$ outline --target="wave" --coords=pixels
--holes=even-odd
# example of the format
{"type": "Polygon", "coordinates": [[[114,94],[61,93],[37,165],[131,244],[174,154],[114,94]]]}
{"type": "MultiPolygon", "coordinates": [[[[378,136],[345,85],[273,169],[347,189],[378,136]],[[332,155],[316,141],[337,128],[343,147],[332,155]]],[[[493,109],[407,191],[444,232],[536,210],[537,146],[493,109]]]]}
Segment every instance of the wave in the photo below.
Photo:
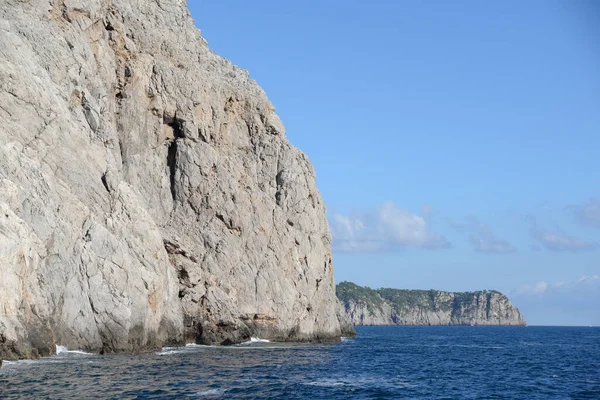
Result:
{"type": "Polygon", "coordinates": [[[204,345],[193,343],[188,343],[184,346],[178,347],[165,347],[155,354],[160,355],[167,355],[184,353],[192,351],[194,349],[220,348],[231,348],[231,346],[209,345],[204,345]]]}
{"type": "Polygon", "coordinates": [[[251,337],[250,340],[251,341],[247,341],[240,344],[245,345],[256,343],[270,343],[270,341],[266,339],[263,339],[255,337],[251,337]]]}
{"type": "Polygon", "coordinates": [[[192,343],[188,343],[184,346],[187,348],[229,348],[232,346],[213,345],[205,345],[192,343]]]}
{"type": "Polygon", "coordinates": [[[502,349],[505,347],[501,346],[483,345],[469,344],[465,345],[461,344],[429,344],[413,343],[409,343],[402,346],[409,347],[418,347],[435,348],[450,347],[455,348],[453,347],[460,348],[469,348],[490,349],[502,349]]]}
{"type": "Polygon", "coordinates": [[[410,386],[408,383],[398,378],[399,377],[389,379],[387,378],[372,376],[359,376],[351,377],[330,378],[324,378],[313,381],[305,382],[301,383],[308,386],[327,387],[345,387],[369,389],[372,388],[397,389],[405,388],[410,386]]]}
{"type": "Polygon", "coordinates": [[[228,390],[226,389],[208,389],[210,390],[200,391],[194,394],[188,395],[188,397],[221,397],[228,390]]]}
{"type": "Polygon", "coordinates": [[[162,350],[156,353],[156,354],[161,356],[166,355],[178,354],[183,353],[185,352],[184,348],[176,349],[167,348],[163,348],[162,350]]]}
{"type": "Polygon", "coordinates": [[[255,342],[265,343],[269,343],[270,341],[271,340],[264,339],[253,337],[252,336],[250,341],[254,343],[255,342]]]}
{"type": "Polygon", "coordinates": [[[257,343],[271,343],[271,341],[269,340],[255,337],[251,337],[249,341],[243,342],[237,345],[233,346],[211,345],[203,345],[199,344],[191,343],[186,344],[185,347],[192,348],[224,348],[222,349],[234,348],[237,346],[254,344],[257,343]]]}
{"type": "MultiPolygon", "coordinates": [[[[292,345],[286,343],[282,344],[279,343],[270,345],[257,345],[253,346],[252,344],[260,343],[248,341],[235,345],[230,346],[216,345],[193,345],[195,346],[186,345],[186,347],[202,348],[207,349],[216,349],[224,351],[239,351],[256,350],[279,349],[292,347],[292,345]]],[[[259,342],[262,343],[272,343],[270,342],[259,342]]]]}
{"type": "Polygon", "coordinates": [[[60,345],[56,345],[56,355],[72,354],[87,355],[93,355],[93,353],[86,352],[79,350],[69,350],[66,346],[60,345]]]}
{"type": "Polygon", "coordinates": [[[13,361],[2,361],[2,366],[0,369],[0,374],[13,374],[20,373],[20,370],[27,367],[40,364],[61,364],[66,361],[63,359],[48,357],[43,357],[36,359],[24,359],[13,361]]]}

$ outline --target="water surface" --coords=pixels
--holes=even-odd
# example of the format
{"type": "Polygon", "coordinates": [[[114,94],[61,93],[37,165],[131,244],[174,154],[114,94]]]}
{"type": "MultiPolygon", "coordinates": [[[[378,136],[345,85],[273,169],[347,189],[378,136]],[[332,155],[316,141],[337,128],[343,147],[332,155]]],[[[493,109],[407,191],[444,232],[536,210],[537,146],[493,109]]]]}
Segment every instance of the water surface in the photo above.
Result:
{"type": "Polygon", "coordinates": [[[58,356],[40,360],[5,363],[0,370],[0,398],[73,398],[77,399],[110,398],[114,399],[175,398],[207,398],[364,399],[387,398],[416,399],[492,399],[600,399],[600,328],[544,327],[358,327],[358,336],[336,345],[288,344],[257,342],[228,347],[190,346],[182,348],[166,348],[156,353],[136,356],[124,355],[98,356],[63,351],[58,356]]]}

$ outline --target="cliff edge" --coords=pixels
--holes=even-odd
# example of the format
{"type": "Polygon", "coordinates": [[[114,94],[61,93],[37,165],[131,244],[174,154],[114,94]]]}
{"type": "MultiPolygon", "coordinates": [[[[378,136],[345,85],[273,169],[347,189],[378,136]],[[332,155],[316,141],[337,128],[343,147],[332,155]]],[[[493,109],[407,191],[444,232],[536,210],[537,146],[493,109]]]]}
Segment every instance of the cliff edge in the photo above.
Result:
{"type": "Polygon", "coordinates": [[[56,344],[96,352],[141,351],[173,343],[235,343],[256,336],[278,340],[332,340],[353,331],[335,296],[330,233],[310,160],[286,141],[284,128],[267,97],[247,73],[212,52],[195,27],[184,0],[0,0],[0,268],[0,360],[54,354],[56,344]]]}
{"type": "Polygon", "coordinates": [[[457,293],[432,290],[373,289],[358,286],[350,282],[343,282],[337,285],[337,296],[343,304],[350,319],[356,325],[526,325],[525,320],[519,310],[513,306],[507,297],[500,292],[494,291],[461,292],[457,293]]]}

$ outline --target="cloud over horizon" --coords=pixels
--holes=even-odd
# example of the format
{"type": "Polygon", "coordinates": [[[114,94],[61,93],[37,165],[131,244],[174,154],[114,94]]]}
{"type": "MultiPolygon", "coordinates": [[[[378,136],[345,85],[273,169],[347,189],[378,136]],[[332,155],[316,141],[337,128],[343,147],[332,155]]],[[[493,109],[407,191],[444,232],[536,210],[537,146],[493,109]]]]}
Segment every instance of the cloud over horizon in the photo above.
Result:
{"type": "Polygon", "coordinates": [[[459,232],[467,236],[474,250],[479,252],[492,253],[510,253],[516,251],[515,247],[508,242],[496,236],[488,226],[475,217],[473,216],[467,218],[466,223],[457,223],[447,218],[449,225],[459,232]]]}
{"type": "Polygon", "coordinates": [[[600,307],[600,274],[582,276],[577,279],[555,282],[540,281],[534,284],[524,285],[517,289],[509,291],[508,295],[511,300],[523,313],[529,324],[555,324],[557,320],[570,325],[600,325],[600,313],[596,312],[600,307]]]}
{"type": "Polygon", "coordinates": [[[445,237],[431,232],[429,224],[426,219],[388,201],[370,210],[363,210],[344,215],[336,213],[331,216],[330,223],[333,236],[333,250],[344,252],[368,252],[391,251],[410,246],[432,249],[447,248],[450,244],[445,237]]]}

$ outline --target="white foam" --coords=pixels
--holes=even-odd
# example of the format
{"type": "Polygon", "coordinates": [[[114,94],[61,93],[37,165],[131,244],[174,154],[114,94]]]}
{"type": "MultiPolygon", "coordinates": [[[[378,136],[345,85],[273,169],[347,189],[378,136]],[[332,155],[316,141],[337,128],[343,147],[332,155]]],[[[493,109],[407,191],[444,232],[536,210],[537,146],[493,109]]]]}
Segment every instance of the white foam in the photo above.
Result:
{"type": "MultiPolygon", "coordinates": [[[[266,339],[255,338],[251,338],[251,340],[246,342],[231,346],[215,345],[202,345],[191,343],[186,344],[185,348],[213,349],[217,349],[225,351],[232,350],[248,350],[277,349],[282,348],[282,344],[276,344],[269,346],[261,345],[263,346],[251,346],[252,344],[263,343],[272,343],[266,339]]],[[[161,350],[167,350],[166,348],[161,350]]]]}
{"type": "Polygon", "coordinates": [[[228,347],[230,346],[212,345],[206,345],[191,343],[189,343],[185,345],[185,347],[190,348],[221,348],[228,347]]]}
{"type": "Polygon", "coordinates": [[[310,386],[327,387],[344,386],[348,385],[347,383],[339,380],[333,379],[319,379],[321,380],[312,381],[304,383],[305,385],[310,386]]]}
{"type": "Polygon", "coordinates": [[[89,355],[93,355],[93,353],[86,352],[79,350],[69,350],[68,353],[71,354],[89,355]]]}
{"type": "Polygon", "coordinates": [[[182,349],[180,350],[167,350],[163,349],[163,350],[157,353],[157,355],[163,356],[166,355],[179,354],[184,352],[186,351],[182,349]]]}
{"type": "Polygon", "coordinates": [[[255,337],[250,337],[252,338],[248,341],[241,343],[241,345],[247,345],[255,343],[270,343],[270,341],[266,339],[263,339],[255,337]]]}
{"type": "Polygon", "coordinates": [[[201,391],[194,394],[187,396],[190,397],[206,397],[221,396],[227,391],[224,389],[208,389],[210,390],[201,391]]]}
{"type": "Polygon", "coordinates": [[[91,355],[94,353],[90,353],[79,350],[69,350],[66,346],[60,345],[56,345],[56,355],[71,354],[87,355],[91,355]]]}
{"type": "Polygon", "coordinates": [[[253,343],[270,343],[270,341],[266,339],[257,338],[252,336],[250,342],[253,343]]]}

